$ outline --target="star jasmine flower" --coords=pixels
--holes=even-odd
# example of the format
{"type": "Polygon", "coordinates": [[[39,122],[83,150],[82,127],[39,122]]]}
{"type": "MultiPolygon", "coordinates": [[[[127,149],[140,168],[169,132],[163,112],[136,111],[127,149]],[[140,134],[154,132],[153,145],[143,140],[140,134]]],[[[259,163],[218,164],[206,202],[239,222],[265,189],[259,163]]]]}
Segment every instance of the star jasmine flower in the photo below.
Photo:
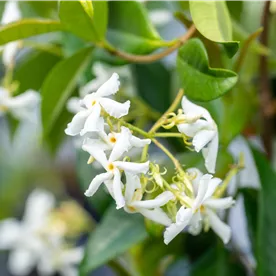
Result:
{"type": "Polygon", "coordinates": [[[166,191],[157,196],[155,199],[147,200],[142,200],[142,195],[140,179],[137,175],[134,175],[130,173],[126,173],[125,198],[126,203],[124,207],[125,211],[129,213],[140,213],[147,218],[155,222],[163,225],[168,227],[172,223],[170,219],[164,211],[160,208],[175,198],[173,194],[169,191],[166,191]]]}
{"type": "Polygon", "coordinates": [[[220,198],[214,198],[213,195],[216,189],[221,182],[220,178],[214,178],[209,174],[204,175],[200,174],[193,180],[194,194],[196,195],[189,208],[182,206],[177,213],[176,218],[176,222],[170,225],[166,230],[164,234],[164,241],[166,245],[176,236],[187,227],[188,228],[188,232],[194,235],[198,235],[201,231],[204,223],[207,230],[210,226],[217,235],[222,239],[224,243],[228,243],[230,239],[231,235],[231,230],[229,226],[220,220],[220,219],[216,213],[219,210],[230,208],[235,202],[232,197],[220,198]]]}
{"type": "Polygon", "coordinates": [[[49,193],[41,190],[36,190],[28,197],[23,218],[21,222],[14,219],[7,219],[1,222],[0,223],[0,250],[10,250],[8,265],[10,272],[14,275],[28,275],[39,261],[40,257],[44,253],[45,247],[44,241],[40,234],[41,230],[45,227],[49,213],[52,211],[55,203],[53,196],[49,193]]]}
{"type": "Polygon", "coordinates": [[[149,162],[139,163],[120,161],[124,153],[131,148],[131,143],[130,135],[121,135],[118,140],[115,144],[110,154],[108,160],[105,153],[106,147],[105,149],[106,144],[101,142],[90,143],[88,144],[84,143],[82,148],[90,154],[95,160],[99,162],[106,171],[106,172],[98,175],[93,179],[85,193],[86,196],[93,196],[100,186],[104,181],[112,180],[113,189],[114,193],[114,197],[117,205],[117,210],[125,205],[125,200],[123,196],[121,182],[121,173],[123,172],[130,173],[134,174],[147,173],[149,166],[149,162]]]}
{"type": "Polygon", "coordinates": [[[102,107],[111,117],[119,118],[127,114],[130,106],[129,100],[124,103],[119,103],[106,97],[116,93],[119,89],[120,82],[119,81],[119,77],[117,73],[113,73],[110,79],[101,86],[96,92],[89,94],[85,96],[81,103],[84,109],[80,111],[75,115],[70,123],[69,123],[65,132],[68,135],[74,136],[80,134],[81,136],[95,132],[98,132],[101,127],[102,121],[100,116],[102,107]]]}
{"type": "Polygon", "coordinates": [[[209,113],[206,109],[195,104],[191,102],[184,96],[182,100],[182,107],[184,114],[179,117],[183,119],[183,123],[177,125],[179,131],[189,137],[193,138],[192,143],[194,147],[196,152],[202,151],[205,161],[205,165],[209,173],[214,173],[215,169],[219,142],[217,126],[215,122],[212,118],[209,113]]]}
{"type": "Polygon", "coordinates": [[[0,87],[0,116],[5,114],[6,112],[10,112],[13,116],[19,120],[32,120],[34,111],[38,105],[40,101],[40,95],[36,92],[32,90],[29,90],[17,96],[12,97],[9,92],[5,89],[0,87]]]}

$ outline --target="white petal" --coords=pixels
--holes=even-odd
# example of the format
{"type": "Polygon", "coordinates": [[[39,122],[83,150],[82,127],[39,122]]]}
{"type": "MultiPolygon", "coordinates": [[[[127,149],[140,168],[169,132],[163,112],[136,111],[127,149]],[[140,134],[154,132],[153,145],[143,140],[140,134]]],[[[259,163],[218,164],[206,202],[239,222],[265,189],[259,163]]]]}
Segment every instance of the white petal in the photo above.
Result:
{"type": "Polygon", "coordinates": [[[183,96],[182,101],[182,108],[184,112],[190,115],[200,116],[200,115],[208,121],[211,122],[213,122],[213,120],[211,117],[209,112],[204,108],[195,104],[188,100],[186,96],[183,96]]]}
{"type": "Polygon", "coordinates": [[[216,131],[212,130],[200,130],[194,137],[192,142],[194,147],[195,147],[195,151],[198,152],[202,149],[215,137],[216,133],[216,131]]]}
{"type": "Polygon", "coordinates": [[[193,235],[197,235],[201,232],[202,228],[202,219],[201,214],[199,211],[195,213],[194,214],[191,219],[189,227],[188,232],[193,235]]]}
{"type": "Polygon", "coordinates": [[[111,77],[98,89],[96,93],[98,97],[103,97],[112,95],[116,93],[119,89],[120,84],[119,77],[117,73],[113,73],[111,77]]]}
{"type": "Polygon", "coordinates": [[[10,253],[8,261],[8,264],[10,272],[14,275],[24,276],[29,274],[34,267],[37,260],[36,255],[32,252],[22,248],[18,248],[10,253]]]}
{"type": "Polygon", "coordinates": [[[110,155],[109,160],[111,162],[118,160],[121,156],[131,148],[130,139],[132,135],[129,129],[125,127],[121,127],[121,132],[119,136],[110,155]]]}
{"type": "Polygon", "coordinates": [[[208,188],[205,195],[204,200],[204,201],[213,196],[214,193],[219,184],[223,181],[222,180],[218,178],[212,178],[209,182],[208,184],[208,188]]]}
{"type": "Polygon", "coordinates": [[[8,107],[14,116],[19,119],[24,119],[31,120],[32,118],[33,113],[35,109],[38,105],[40,101],[40,94],[34,91],[30,90],[29,90],[24,93],[18,96],[10,98],[8,102],[6,103],[8,107]]]}
{"type": "Polygon", "coordinates": [[[88,109],[92,110],[96,104],[99,104],[99,99],[96,95],[96,93],[92,93],[87,95],[82,99],[84,100],[81,100],[80,105],[86,107],[88,109]]]}
{"type": "Polygon", "coordinates": [[[71,264],[78,264],[82,259],[84,255],[84,248],[82,247],[77,247],[75,248],[74,248],[63,251],[62,256],[63,260],[64,258],[64,263],[71,264]]]}
{"type": "Polygon", "coordinates": [[[221,221],[217,215],[212,211],[210,209],[206,209],[206,210],[209,220],[210,225],[214,232],[222,239],[225,244],[228,243],[231,237],[231,229],[228,225],[221,221]]]}
{"type": "Polygon", "coordinates": [[[160,208],[156,208],[152,210],[145,209],[143,208],[139,208],[138,211],[144,216],[153,221],[163,225],[165,226],[169,226],[171,224],[171,220],[170,219],[164,211],[160,208]]]}
{"type": "Polygon", "coordinates": [[[137,137],[132,135],[130,141],[131,145],[134,147],[145,147],[143,146],[148,145],[152,142],[151,141],[150,139],[141,139],[137,137]]]}
{"type": "Polygon", "coordinates": [[[171,200],[174,199],[174,195],[169,191],[165,191],[159,195],[154,199],[151,200],[137,201],[132,202],[131,205],[132,206],[136,208],[147,208],[147,209],[151,208],[155,208],[160,207],[166,204],[171,200]]]}
{"type": "Polygon", "coordinates": [[[114,171],[113,188],[114,196],[116,203],[117,206],[116,209],[120,209],[120,208],[124,207],[125,203],[125,201],[122,193],[121,182],[121,175],[118,169],[115,169],[114,171]]]}
{"type": "Polygon", "coordinates": [[[105,144],[98,141],[96,142],[98,143],[92,144],[94,140],[87,139],[84,143],[82,147],[83,150],[86,151],[93,157],[106,169],[107,169],[107,165],[108,163],[106,155],[104,151],[106,150],[105,144]]]}
{"type": "Polygon", "coordinates": [[[149,168],[149,161],[148,161],[144,163],[125,162],[121,161],[116,161],[114,162],[113,162],[117,167],[127,172],[135,174],[142,173],[146,174],[149,168]]]}
{"type": "Polygon", "coordinates": [[[177,214],[176,223],[171,224],[166,230],[164,234],[164,243],[167,244],[172,240],[189,224],[192,217],[192,213],[191,209],[185,209],[181,207],[177,214]]]}
{"type": "Polygon", "coordinates": [[[67,105],[66,106],[68,111],[75,114],[83,110],[82,106],[81,108],[80,100],[81,102],[80,98],[76,97],[72,97],[67,101],[67,105]]]}
{"type": "Polygon", "coordinates": [[[16,1],[7,1],[5,4],[4,12],[3,13],[1,23],[3,25],[19,20],[21,18],[21,14],[20,10],[16,1]]]}
{"type": "Polygon", "coordinates": [[[129,203],[131,202],[134,195],[134,193],[136,189],[141,188],[140,178],[136,175],[126,172],[125,171],[126,179],[125,197],[126,202],[129,203]]]}
{"type": "Polygon", "coordinates": [[[18,41],[14,41],[14,42],[7,43],[4,47],[2,55],[3,64],[7,67],[8,67],[14,64],[15,62],[16,53],[17,53],[19,48],[19,44],[18,41]]]}
{"type": "Polygon", "coordinates": [[[77,267],[73,266],[66,265],[68,266],[64,266],[60,269],[59,273],[62,275],[60,276],[77,276],[79,275],[77,267]]]}
{"type": "Polygon", "coordinates": [[[200,180],[203,175],[203,173],[199,170],[196,168],[190,168],[186,170],[187,172],[193,179],[191,180],[194,192],[196,194],[198,193],[198,189],[199,183],[200,180]]]}
{"type": "Polygon", "coordinates": [[[66,130],[65,128],[65,132],[67,135],[74,136],[78,135],[80,133],[84,126],[85,122],[90,114],[92,112],[89,110],[84,110],[79,112],[73,117],[73,118],[71,122],[68,124],[66,130]]]}
{"type": "Polygon", "coordinates": [[[218,133],[216,133],[216,134],[211,141],[207,147],[208,148],[203,148],[202,151],[205,161],[205,166],[209,173],[215,173],[216,161],[217,157],[219,140],[218,137],[218,133]]]}
{"type": "Polygon", "coordinates": [[[41,189],[35,189],[30,195],[27,200],[25,208],[25,210],[23,218],[24,223],[29,227],[31,226],[35,228],[41,227],[45,222],[47,217],[48,217],[50,212],[52,211],[55,206],[55,199],[52,193],[49,192],[41,189]]]}
{"type": "Polygon", "coordinates": [[[6,219],[0,223],[0,248],[1,250],[10,249],[17,243],[21,236],[21,228],[19,222],[14,219],[6,219]]]}
{"type": "Polygon", "coordinates": [[[210,128],[210,123],[205,120],[199,119],[196,122],[192,123],[185,123],[177,125],[178,131],[190,137],[194,137],[199,131],[203,129],[210,128]]]}
{"type": "Polygon", "coordinates": [[[204,206],[206,206],[213,209],[226,209],[232,207],[235,202],[232,197],[227,197],[225,198],[213,199],[211,198],[204,201],[204,206]]]}
{"type": "Polygon", "coordinates": [[[111,172],[108,172],[97,175],[94,179],[93,179],[85,193],[86,196],[88,197],[93,196],[103,182],[112,178],[113,174],[111,172]]]}
{"type": "Polygon", "coordinates": [[[84,124],[83,128],[80,133],[81,137],[82,136],[88,133],[99,132],[102,128],[103,121],[100,117],[101,108],[99,104],[95,104],[91,110],[91,111],[90,115],[87,118],[84,124]]]}
{"type": "Polygon", "coordinates": [[[203,201],[206,197],[206,195],[209,185],[210,180],[212,179],[212,175],[208,174],[206,174],[202,176],[199,182],[198,192],[193,205],[193,210],[195,210],[199,208],[203,201]]]}
{"type": "Polygon", "coordinates": [[[127,101],[123,103],[120,103],[116,101],[106,98],[101,98],[99,101],[101,105],[108,114],[116,118],[119,118],[128,114],[130,106],[130,101],[127,101]]]}

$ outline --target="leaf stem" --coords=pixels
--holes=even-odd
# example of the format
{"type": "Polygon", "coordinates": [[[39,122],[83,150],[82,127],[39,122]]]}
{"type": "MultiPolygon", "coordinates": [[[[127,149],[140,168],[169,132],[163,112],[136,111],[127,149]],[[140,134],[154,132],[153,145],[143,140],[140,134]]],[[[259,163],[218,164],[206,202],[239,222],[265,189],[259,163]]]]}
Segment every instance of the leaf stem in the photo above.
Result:
{"type": "Polygon", "coordinates": [[[131,62],[140,63],[151,63],[155,61],[159,60],[167,56],[180,47],[191,37],[192,37],[196,29],[194,25],[192,25],[187,31],[184,35],[175,40],[175,43],[170,47],[161,52],[155,54],[149,55],[136,55],[124,52],[117,49],[106,41],[98,45],[104,48],[110,53],[113,55],[117,56],[131,62]]]}
{"type": "Polygon", "coordinates": [[[156,133],[155,132],[154,137],[165,137],[163,138],[170,137],[175,137],[182,138],[183,136],[183,134],[179,133],[174,133],[170,132],[172,133],[156,133]]]}

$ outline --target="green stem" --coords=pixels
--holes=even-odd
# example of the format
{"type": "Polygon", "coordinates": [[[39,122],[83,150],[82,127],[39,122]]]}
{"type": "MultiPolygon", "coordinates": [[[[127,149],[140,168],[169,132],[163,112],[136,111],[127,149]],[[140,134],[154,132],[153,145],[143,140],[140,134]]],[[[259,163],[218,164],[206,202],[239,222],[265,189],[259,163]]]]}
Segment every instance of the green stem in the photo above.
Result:
{"type": "Polygon", "coordinates": [[[139,128],[134,126],[133,125],[126,122],[120,119],[117,120],[121,123],[120,124],[130,129],[131,130],[140,134],[147,138],[152,139],[152,135],[147,132],[146,132],[139,128]]]}
{"type": "Polygon", "coordinates": [[[165,137],[163,138],[168,137],[173,137],[182,138],[183,136],[183,134],[179,133],[156,133],[155,132],[154,137],[165,137]]]}

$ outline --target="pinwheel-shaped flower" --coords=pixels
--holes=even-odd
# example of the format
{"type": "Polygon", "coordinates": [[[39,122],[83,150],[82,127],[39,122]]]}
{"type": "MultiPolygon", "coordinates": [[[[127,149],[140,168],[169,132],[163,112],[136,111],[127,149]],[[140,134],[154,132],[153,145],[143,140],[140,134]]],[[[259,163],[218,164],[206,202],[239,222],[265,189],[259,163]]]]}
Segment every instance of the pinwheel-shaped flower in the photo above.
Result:
{"type": "Polygon", "coordinates": [[[80,134],[81,136],[95,132],[98,132],[103,122],[102,118],[100,117],[102,108],[110,115],[116,118],[119,118],[127,114],[130,106],[129,100],[124,103],[119,103],[111,99],[107,98],[107,96],[110,96],[116,93],[119,89],[120,82],[119,81],[119,77],[117,73],[113,73],[110,79],[103,84],[97,91],[97,92],[86,95],[81,102],[83,109],[76,114],[66,128],[65,133],[68,135],[74,136],[80,134]]]}
{"type": "Polygon", "coordinates": [[[184,114],[182,115],[183,119],[183,123],[177,125],[179,131],[189,137],[192,137],[192,143],[196,151],[198,152],[202,150],[203,155],[205,159],[205,165],[207,169],[210,173],[214,173],[215,171],[216,162],[218,149],[218,132],[216,124],[206,109],[191,102],[184,96],[182,100],[182,107],[184,114]]]}
{"type": "Polygon", "coordinates": [[[137,175],[134,175],[130,173],[126,173],[125,199],[126,204],[124,208],[126,212],[131,213],[140,213],[147,218],[157,223],[167,226],[171,225],[171,221],[167,214],[160,208],[175,198],[171,192],[167,191],[163,192],[154,199],[148,200],[142,200],[142,195],[140,179],[137,175]]]}
{"type": "Polygon", "coordinates": [[[6,89],[2,88],[0,88],[0,116],[6,113],[6,112],[10,112],[14,117],[20,120],[29,120],[31,121],[33,117],[33,113],[40,101],[40,96],[37,92],[30,90],[26,91],[26,92],[14,97],[10,96],[10,94],[6,89]]]}
{"type": "Polygon", "coordinates": [[[230,240],[231,234],[231,230],[229,226],[222,222],[216,213],[217,210],[227,209],[233,205],[234,201],[232,197],[220,198],[213,198],[213,195],[216,189],[221,182],[220,178],[214,178],[209,174],[202,175],[200,174],[193,180],[194,194],[196,195],[195,199],[191,203],[190,209],[182,206],[177,213],[176,218],[176,222],[169,226],[166,230],[164,234],[164,242],[167,244],[186,227],[190,233],[196,235],[200,233],[202,229],[204,223],[207,228],[210,226],[217,235],[226,243],[230,240]]]}
{"type": "MultiPolygon", "coordinates": [[[[113,189],[114,193],[114,197],[117,205],[117,210],[125,205],[125,200],[123,196],[121,184],[121,175],[122,171],[134,174],[147,173],[149,166],[149,162],[139,163],[120,161],[124,153],[128,151],[132,147],[131,142],[132,141],[130,132],[127,132],[127,129],[123,128],[123,131],[116,141],[108,159],[105,152],[109,147],[105,142],[95,140],[92,144],[91,141],[83,144],[83,150],[87,151],[87,152],[105,168],[106,172],[98,175],[93,179],[85,193],[86,196],[93,196],[96,191],[97,191],[101,184],[108,180],[112,180],[113,189]]],[[[138,141],[135,138],[134,141],[138,141]]]]}
{"type": "Polygon", "coordinates": [[[35,190],[28,198],[23,219],[21,222],[14,219],[8,219],[0,222],[0,249],[11,250],[8,261],[8,265],[10,272],[14,275],[28,275],[31,271],[40,261],[41,256],[45,253],[45,244],[40,232],[44,229],[47,222],[48,216],[54,206],[54,199],[52,195],[47,192],[40,190],[35,190]]]}

